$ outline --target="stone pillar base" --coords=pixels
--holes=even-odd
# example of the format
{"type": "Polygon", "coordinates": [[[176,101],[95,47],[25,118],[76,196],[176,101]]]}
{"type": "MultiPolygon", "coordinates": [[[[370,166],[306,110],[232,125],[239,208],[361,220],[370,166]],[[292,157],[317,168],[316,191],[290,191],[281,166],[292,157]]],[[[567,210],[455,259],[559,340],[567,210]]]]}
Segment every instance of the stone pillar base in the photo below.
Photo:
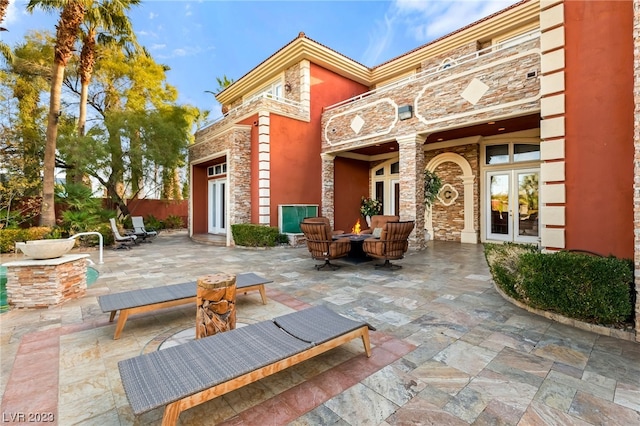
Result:
{"type": "Polygon", "coordinates": [[[28,258],[3,264],[7,269],[7,282],[6,286],[8,303],[11,308],[22,309],[27,308],[46,308],[59,305],[66,301],[84,296],[87,288],[87,262],[88,254],[67,254],[58,258],[38,260],[28,258]]]}

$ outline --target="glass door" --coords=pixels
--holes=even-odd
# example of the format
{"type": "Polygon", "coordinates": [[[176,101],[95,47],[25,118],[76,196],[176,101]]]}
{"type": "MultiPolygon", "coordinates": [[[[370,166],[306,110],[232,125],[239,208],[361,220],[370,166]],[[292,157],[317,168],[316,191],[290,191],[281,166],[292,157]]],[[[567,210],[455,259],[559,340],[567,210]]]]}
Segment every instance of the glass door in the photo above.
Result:
{"type": "Polygon", "coordinates": [[[539,207],[538,203],[539,187],[539,169],[516,170],[487,172],[487,192],[486,236],[487,240],[493,240],[536,243],[539,235],[538,218],[539,207]]]}
{"type": "Polygon", "coordinates": [[[208,184],[209,202],[208,232],[214,234],[226,234],[226,184],[226,179],[219,179],[217,180],[210,180],[208,184]]]}
{"type": "Polygon", "coordinates": [[[539,233],[539,172],[538,168],[528,170],[515,170],[514,172],[517,185],[517,193],[518,207],[515,223],[515,241],[534,243],[538,241],[539,233]]]}
{"type": "Polygon", "coordinates": [[[511,182],[511,172],[507,171],[499,172],[487,172],[487,198],[488,196],[487,208],[488,212],[487,217],[487,239],[494,240],[513,241],[513,232],[511,220],[509,218],[511,207],[510,203],[511,199],[510,194],[512,193],[511,182]]]}

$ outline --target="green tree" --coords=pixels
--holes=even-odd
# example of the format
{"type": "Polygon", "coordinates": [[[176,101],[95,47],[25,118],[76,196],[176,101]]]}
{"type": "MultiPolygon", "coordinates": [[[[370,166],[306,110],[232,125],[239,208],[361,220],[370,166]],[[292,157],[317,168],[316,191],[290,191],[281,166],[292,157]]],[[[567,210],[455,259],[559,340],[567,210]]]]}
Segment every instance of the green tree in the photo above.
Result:
{"type": "MultiPolygon", "coordinates": [[[[128,212],[126,197],[136,197],[142,188],[161,187],[163,175],[175,173],[174,169],[184,166],[186,155],[186,148],[191,141],[193,124],[199,112],[196,108],[176,105],[177,91],[166,82],[167,67],[157,63],[148,55],[129,56],[115,46],[98,46],[100,59],[96,64],[87,103],[98,118],[83,138],[72,137],[61,139],[60,154],[65,163],[80,165],[86,173],[93,177],[105,187],[107,195],[125,216],[128,212]]],[[[79,95],[81,88],[70,79],[66,84],[75,93],[79,95]]]]}
{"type": "Polygon", "coordinates": [[[81,27],[82,33],[82,47],[80,57],[78,73],[80,77],[81,85],[78,124],[78,136],[84,136],[87,116],[87,103],[88,89],[96,60],[96,44],[116,44],[121,46],[138,48],[131,23],[126,13],[132,6],[140,5],[140,0],[105,0],[100,2],[92,1],[84,16],[84,21],[81,27]]]}
{"type": "MultiPolygon", "coordinates": [[[[7,63],[11,63],[13,60],[13,55],[10,48],[6,43],[0,42],[0,56],[4,57],[7,63]]],[[[7,31],[7,29],[1,26],[1,25],[4,20],[9,3],[9,0],[0,0],[0,31],[7,31]]]]}
{"type": "Polygon", "coordinates": [[[61,96],[63,82],[66,65],[73,54],[74,46],[77,40],[80,26],[83,20],[85,12],[85,5],[83,1],[77,0],[30,0],[27,6],[27,11],[32,12],[36,9],[41,9],[48,12],[61,11],[56,28],[56,39],[54,51],[54,62],[52,67],[48,118],[47,122],[46,141],[44,156],[43,179],[43,195],[40,222],[41,226],[55,226],[54,196],[55,184],[56,149],[58,126],[58,121],[60,116],[61,96]]]}
{"type": "Polygon", "coordinates": [[[8,68],[0,73],[0,99],[2,103],[0,143],[0,159],[2,178],[0,185],[0,209],[3,213],[2,218],[5,226],[17,223],[39,213],[39,205],[27,201],[41,193],[42,187],[41,173],[45,136],[46,108],[43,104],[41,98],[46,92],[51,71],[50,60],[44,59],[51,57],[53,50],[50,37],[43,33],[31,33],[26,36],[24,44],[17,45],[13,62],[7,64],[8,68]],[[21,206],[30,208],[21,212],[21,206]]]}

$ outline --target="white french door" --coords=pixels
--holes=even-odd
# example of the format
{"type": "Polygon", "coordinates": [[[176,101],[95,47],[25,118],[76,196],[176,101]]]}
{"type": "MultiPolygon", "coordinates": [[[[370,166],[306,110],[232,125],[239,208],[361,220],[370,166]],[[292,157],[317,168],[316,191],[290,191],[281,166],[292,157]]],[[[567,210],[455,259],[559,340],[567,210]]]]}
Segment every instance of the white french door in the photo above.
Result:
{"type": "Polygon", "coordinates": [[[516,169],[518,170],[492,171],[486,173],[486,240],[510,241],[529,243],[538,243],[539,229],[538,225],[539,219],[538,215],[539,211],[538,199],[539,193],[539,169],[516,169]]]}
{"type": "Polygon", "coordinates": [[[215,234],[226,234],[226,179],[218,179],[216,180],[210,180],[208,183],[209,208],[208,217],[208,233],[215,234]]]}

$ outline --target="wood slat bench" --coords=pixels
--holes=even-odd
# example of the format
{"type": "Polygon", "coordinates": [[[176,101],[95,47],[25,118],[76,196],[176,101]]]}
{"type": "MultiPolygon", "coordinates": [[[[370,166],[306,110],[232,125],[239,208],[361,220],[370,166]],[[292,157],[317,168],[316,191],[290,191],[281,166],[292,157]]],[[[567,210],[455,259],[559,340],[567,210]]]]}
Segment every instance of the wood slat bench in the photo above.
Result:
{"type": "MultiPolygon", "coordinates": [[[[110,312],[110,323],[114,320],[116,313],[120,311],[113,338],[118,340],[130,314],[142,313],[189,303],[196,303],[196,281],[159,287],[127,291],[98,297],[98,302],[103,313],[110,312]]],[[[236,293],[244,292],[259,291],[263,304],[267,304],[264,284],[273,282],[253,273],[244,273],[236,275],[236,293]]]]}
{"type": "Polygon", "coordinates": [[[125,393],[134,414],[138,415],[165,406],[162,425],[174,425],[183,411],[273,374],[360,337],[363,343],[367,357],[372,356],[368,331],[374,328],[366,323],[346,318],[323,306],[317,306],[261,322],[121,361],[118,366],[125,393]]]}

